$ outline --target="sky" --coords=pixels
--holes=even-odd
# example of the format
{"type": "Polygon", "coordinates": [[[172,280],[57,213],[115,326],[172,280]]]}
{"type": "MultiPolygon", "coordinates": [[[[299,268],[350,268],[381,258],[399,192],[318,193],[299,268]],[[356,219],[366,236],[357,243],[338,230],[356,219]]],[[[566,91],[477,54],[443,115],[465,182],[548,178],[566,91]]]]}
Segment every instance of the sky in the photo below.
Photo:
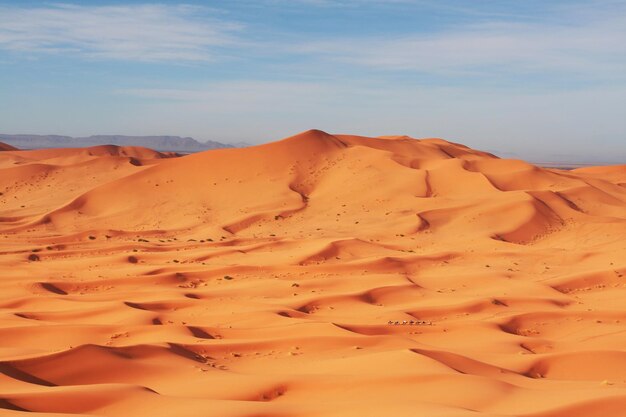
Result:
{"type": "Polygon", "coordinates": [[[408,135],[416,138],[439,137],[504,156],[543,161],[626,163],[626,0],[480,0],[334,0],[88,1],[72,2],[0,0],[0,132],[81,136],[104,134],[191,136],[201,141],[267,143],[314,127],[328,132],[367,135],[408,135]]]}

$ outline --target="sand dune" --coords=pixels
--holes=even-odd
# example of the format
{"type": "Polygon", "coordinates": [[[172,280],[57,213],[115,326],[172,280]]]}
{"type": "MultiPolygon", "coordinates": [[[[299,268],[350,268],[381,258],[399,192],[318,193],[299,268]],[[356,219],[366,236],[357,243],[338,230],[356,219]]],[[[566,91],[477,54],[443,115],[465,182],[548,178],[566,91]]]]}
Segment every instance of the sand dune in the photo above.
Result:
{"type": "Polygon", "coordinates": [[[540,168],[520,160],[507,160],[440,139],[417,140],[402,136],[370,138],[311,130],[270,144],[240,149],[222,149],[184,156],[134,147],[100,146],[91,148],[20,151],[0,143],[0,265],[4,287],[0,297],[0,415],[71,416],[209,416],[232,417],[289,416],[425,416],[624,417],[626,401],[626,165],[565,170],[540,168]]]}
{"type": "Polygon", "coordinates": [[[7,151],[12,150],[16,150],[18,149],[8,144],[1,142],[0,143],[0,151],[7,151]]]}

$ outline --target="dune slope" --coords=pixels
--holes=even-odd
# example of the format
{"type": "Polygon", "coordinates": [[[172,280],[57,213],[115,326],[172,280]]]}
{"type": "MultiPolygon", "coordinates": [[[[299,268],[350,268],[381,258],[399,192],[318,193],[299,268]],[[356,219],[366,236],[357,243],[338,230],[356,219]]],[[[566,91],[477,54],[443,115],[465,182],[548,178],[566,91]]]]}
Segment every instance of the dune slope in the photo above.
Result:
{"type": "Polygon", "coordinates": [[[16,150],[18,149],[10,145],[3,142],[0,142],[0,151],[16,150]]]}
{"type": "Polygon", "coordinates": [[[417,140],[401,136],[370,138],[311,130],[270,144],[240,149],[221,149],[181,157],[133,147],[101,146],[92,148],[21,151],[9,148],[0,153],[0,264],[3,288],[0,298],[0,415],[169,416],[432,416],[621,417],[626,407],[626,166],[596,167],[567,171],[540,168],[519,160],[507,160],[440,139],[417,140]]]}

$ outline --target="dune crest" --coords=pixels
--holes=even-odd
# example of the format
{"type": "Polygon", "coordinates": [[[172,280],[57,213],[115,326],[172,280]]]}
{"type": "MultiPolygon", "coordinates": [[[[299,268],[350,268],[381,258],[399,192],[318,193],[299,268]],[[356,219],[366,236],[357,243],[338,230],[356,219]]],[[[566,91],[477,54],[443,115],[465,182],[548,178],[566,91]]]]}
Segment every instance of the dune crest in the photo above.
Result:
{"type": "Polygon", "coordinates": [[[626,406],[626,246],[626,165],[565,170],[541,168],[523,161],[505,159],[438,138],[416,140],[405,136],[366,137],[310,130],[276,142],[240,149],[221,149],[183,156],[136,147],[102,146],[80,149],[17,150],[0,143],[0,268],[5,272],[0,307],[0,414],[112,416],[375,416],[384,415],[565,417],[574,416],[621,417],[626,406]]]}

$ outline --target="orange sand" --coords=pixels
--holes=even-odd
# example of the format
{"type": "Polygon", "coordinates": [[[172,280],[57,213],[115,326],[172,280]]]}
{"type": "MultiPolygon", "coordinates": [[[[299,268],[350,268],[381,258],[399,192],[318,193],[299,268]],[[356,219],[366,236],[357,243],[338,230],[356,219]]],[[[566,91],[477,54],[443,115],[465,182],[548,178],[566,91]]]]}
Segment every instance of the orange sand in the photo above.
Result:
{"type": "Polygon", "coordinates": [[[251,148],[217,150],[181,157],[143,149],[106,146],[84,149],[19,151],[6,147],[0,154],[0,416],[46,415],[202,417],[427,416],[624,417],[626,408],[626,166],[585,168],[571,171],[542,169],[519,160],[505,160],[439,139],[416,140],[405,137],[369,138],[309,131],[281,141],[251,148]]]}

